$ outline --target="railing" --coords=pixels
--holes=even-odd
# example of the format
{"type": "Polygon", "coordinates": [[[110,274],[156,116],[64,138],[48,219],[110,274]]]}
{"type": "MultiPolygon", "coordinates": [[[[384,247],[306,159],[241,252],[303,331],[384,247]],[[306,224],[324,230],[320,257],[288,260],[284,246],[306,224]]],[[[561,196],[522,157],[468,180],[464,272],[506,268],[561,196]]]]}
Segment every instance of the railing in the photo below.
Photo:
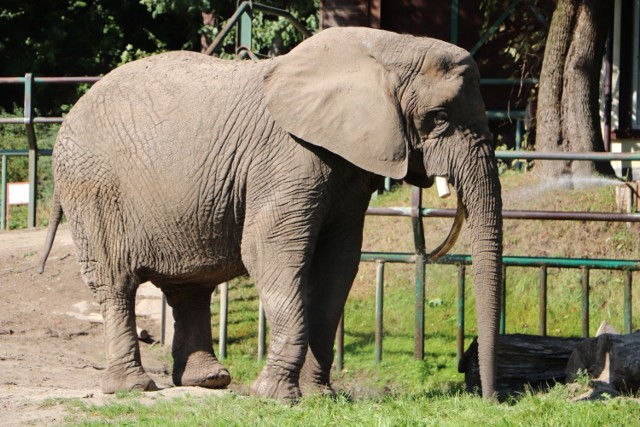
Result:
{"type": "Polygon", "coordinates": [[[240,57],[248,57],[256,59],[251,47],[252,35],[252,16],[253,12],[261,12],[268,15],[283,17],[305,37],[309,37],[313,34],[288,11],[265,5],[251,1],[244,1],[238,5],[234,14],[220,31],[204,53],[210,56],[219,50],[225,37],[230,33],[233,27],[237,25],[237,31],[236,54],[240,57]]]}
{"type": "MultiPolygon", "coordinates": [[[[376,262],[375,342],[374,355],[376,364],[381,362],[383,351],[383,304],[384,272],[386,263],[415,264],[415,289],[414,358],[424,359],[425,337],[425,293],[426,265],[458,265],[457,316],[457,354],[459,359],[464,351],[466,265],[473,263],[470,255],[447,254],[435,262],[428,261],[426,255],[422,219],[432,217],[455,217],[455,209],[435,209],[422,207],[421,188],[413,187],[410,207],[387,208],[368,208],[367,215],[410,217],[412,222],[415,253],[362,252],[361,262],[376,262]]],[[[539,321],[539,335],[547,335],[547,280],[549,268],[581,269],[581,320],[582,336],[587,337],[589,333],[590,314],[589,309],[590,271],[594,269],[615,270],[624,273],[624,333],[630,333],[633,328],[632,303],[632,273],[640,270],[640,260],[503,256],[503,297],[501,314],[500,333],[504,334],[506,329],[507,285],[507,271],[509,267],[538,268],[540,272],[539,321]]],[[[580,212],[556,212],[513,210],[504,210],[503,215],[504,219],[525,220],[593,221],[640,223],[640,213],[580,212]]],[[[502,151],[495,154],[498,159],[536,159],[601,161],[622,160],[640,160],[640,153],[613,154],[609,153],[547,153],[502,151]]],[[[344,325],[341,319],[336,336],[336,369],[341,370],[344,362],[344,325]]],[[[259,327],[258,360],[264,359],[266,328],[265,322],[261,321],[259,327]]],[[[226,356],[226,327],[223,328],[221,314],[220,357],[226,356]]],[[[221,295],[221,311],[226,319],[227,296],[225,283],[221,295]]],[[[258,315],[264,320],[264,312],[260,306],[258,315]]]]}
{"type": "Polygon", "coordinates": [[[0,118],[0,124],[20,124],[25,126],[28,150],[0,150],[0,155],[2,167],[1,175],[0,206],[0,230],[4,230],[6,226],[6,211],[7,197],[6,193],[7,177],[7,163],[9,157],[18,156],[29,156],[28,170],[29,194],[28,216],[27,223],[28,227],[35,227],[36,223],[37,189],[37,165],[39,156],[50,156],[52,151],[39,149],[38,147],[34,124],[45,123],[62,123],[63,117],[34,117],[33,100],[33,88],[36,83],[53,84],[67,84],[90,83],[98,81],[101,77],[34,77],[31,72],[22,77],[0,77],[0,84],[24,84],[24,108],[23,117],[0,118]]]}
{"type": "MultiPolygon", "coordinates": [[[[416,281],[414,347],[414,357],[424,358],[424,284],[426,263],[422,219],[429,217],[454,217],[454,210],[423,208],[421,202],[421,192],[414,188],[411,208],[370,208],[367,214],[411,217],[413,225],[416,253],[363,253],[362,262],[377,262],[376,339],[375,356],[378,363],[382,357],[382,287],[384,283],[384,263],[414,263],[416,267],[416,281]]],[[[33,117],[32,90],[35,83],[62,83],[67,84],[90,83],[98,81],[100,77],[35,77],[28,74],[18,78],[0,78],[0,84],[24,84],[24,117],[0,118],[0,124],[20,124],[26,127],[28,150],[0,150],[2,169],[2,184],[0,198],[0,229],[5,228],[7,165],[8,158],[14,156],[29,156],[29,180],[30,184],[28,227],[35,227],[37,183],[36,174],[38,157],[51,155],[51,150],[38,149],[34,128],[35,123],[62,123],[62,117],[33,117]]],[[[583,335],[588,334],[589,316],[588,308],[589,288],[589,269],[625,270],[625,288],[624,317],[625,331],[632,330],[631,291],[632,276],[630,272],[639,270],[640,260],[594,260],[557,258],[504,257],[505,268],[515,266],[540,268],[541,285],[540,332],[546,334],[546,301],[546,280],[548,268],[573,268],[582,270],[582,315],[583,335]]],[[[535,219],[640,222],[640,214],[575,212],[504,211],[504,219],[535,219]]],[[[608,161],[615,160],[629,161],[640,160],[640,153],[546,153],[522,151],[504,151],[496,153],[497,158],[521,160],[531,159],[608,161]]],[[[468,255],[449,255],[442,258],[437,264],[459,265],[459,289],[464,290],[465,266],[472,262],[468,255]]],[[[458,296],[458,355],[462,352],[464,325],[464,292],[458,296]]],[[[263,358],[266,347],[265,338],[266,323],[261,309],[259,331],[259,358],[263,358]]],[[[220,357],[226,356],[226,322],[221,328],[220,357]]],[[[342,329],[339,329],[337,344],[337,366],[341,368],[343,354],[341,340],[342,329]]],[[[501,331],[504,332],[506,315],[503,307],[501,331]]],[[[497,118],[501,114],[488,112],[489,117],[497,118]]],[[[226,313],[226,297],[224,309],[221,313],[226,313]]]]}

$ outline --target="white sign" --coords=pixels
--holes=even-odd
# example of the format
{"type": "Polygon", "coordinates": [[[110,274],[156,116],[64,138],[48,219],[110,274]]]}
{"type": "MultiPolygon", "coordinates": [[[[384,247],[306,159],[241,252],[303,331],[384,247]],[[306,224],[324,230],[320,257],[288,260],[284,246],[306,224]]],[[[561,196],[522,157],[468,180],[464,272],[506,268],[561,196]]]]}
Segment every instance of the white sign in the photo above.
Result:
{"type": "Polygon", "coordinates": [[[7,183],[7,195],[8,205],[23,205],[29,203],[29,182],[21,182],[19,183],[7,183]]]}

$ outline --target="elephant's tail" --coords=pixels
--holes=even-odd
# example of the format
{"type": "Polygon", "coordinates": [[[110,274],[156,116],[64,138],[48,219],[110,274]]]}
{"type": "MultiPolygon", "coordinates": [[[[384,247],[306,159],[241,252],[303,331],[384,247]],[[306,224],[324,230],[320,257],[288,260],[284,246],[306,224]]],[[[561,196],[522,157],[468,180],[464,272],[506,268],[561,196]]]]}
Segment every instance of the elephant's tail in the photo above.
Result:
{"type": "Polygon", "coordinates": [[[38,272],[40,274],[44,273],[45,264],[51,250],[58,226],[61,220],[63,212],[58,194],[54,189],[53,200],[53,205],[51,210],[47,237],[44,250],[41,257],[38,272]]]}

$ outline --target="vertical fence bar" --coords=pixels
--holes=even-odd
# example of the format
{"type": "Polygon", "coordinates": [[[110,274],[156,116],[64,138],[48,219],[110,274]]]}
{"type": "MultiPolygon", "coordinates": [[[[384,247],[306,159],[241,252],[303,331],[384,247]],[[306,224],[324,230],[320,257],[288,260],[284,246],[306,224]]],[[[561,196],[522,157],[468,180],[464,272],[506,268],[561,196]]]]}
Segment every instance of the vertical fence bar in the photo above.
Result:
{"type": "Polygon", "coordinates": [[[375,329],[375,363],[380,364],[382,359],[383,335],[383,317],[384,295],[384,269],[385,265],[383,261],[376,261],[376,295],[375,308],[376,312],[375,329]]]}
{"type": "Polygon", "coordinates": [[[218,357],[225,360],[227,352],[227,339],[228,335],[227,331],[228,319],[228,282],[223,282],[218,286],[220,297],[220,313],[219,348],[219,352],[218,357]]]}
{"type": "Polygon", "coordinates": [[[539,307],[539,333],[542,337],[547,335],[547,268],[545,265],[540,268],[540,284],[539,307]]]}
{"type": "Polygon", "coordinates": [[[633,331],[632,312],[632,271],[628,270],[625,273],[624,298],[624,333],[629,334],[633,331]]]}
{"type": "Polygon", "coordinates": [[[500,319],[500,334],[504,335],[506,332],[506,306],[507,294],[506,290],[507,276],[507,268],[503,264],[502,275],[502,303],[500,319]]]}
{"type": "Polygon", "coordinates": [[[590,270],[584,266],[582,269],[582,278],[581,282],[582,290],[582,310],[581,314],[582,318],[582,336],[585,338],[589,336],[589,291],[590,293],[589,284],[589,276],[590,270]]]}
{"type": "Polygon", "coordinates": [[[392,183],[391,178],[387,177],[385,177],[384,182],[384,188],[385,192],[387,192],[391,191],[392,183]]]}
{"type": "Polygon", "coordinates": [[[450,39],[451,44],[458,44],[459,10],[459,0],[451,0],[451,18],[450,39]]]}
{"type": "Polygon", "coordinates": [[[465,284],[466,268],[464,264],[460,264],[458,267],[458,288],[457,295],[458,299],[457,304],[458,313],[457,318],[457,360],[460,361],[464,352],[464,334],[465,312],[465,284]]]}
{"type": "Polygon", "coordinates": [[[416,255],[415,276],[415,314],[414,337],[414,357],[419,360],[424,359],[425,339],[425,278],[426,274],[425,269],[425,256],[421,254],[416,255]]]}
{"type": "MultiPolygon", "coordinates": [[[[515,138],[515,145],[517,151],[521,150],[522,142],[522,119],[518,118],[516,121],[515,138]]],[[[516,170],[521,171],[522,171],[524,162],[523,160],[517,160],[515,164],[516,170]]]]}
{"type": "Polygon", "coordinates": [[[336,371],[343,371],[344,361],[344,311],[339,322],[336,334],[336,344],[335,342],[336,350],[336,355],[335,359],[336,363],[336,371]]]}
{"type": "Polygon", "coordinates": [[[425,321],[425,261],[426,263],[425,248],[424,229],[422,221],[422,188],[412,187],[411,204],[411,214],[414,242],[416,255],[415,264],[415,312],[414,335],[414,357],[420,360],[424,359],[425,321]]]}
{"type": "Polygon", "coordinates": [[[166,345],[167,331],[167,307],[168,305],[167,301],[166,296],[163,291],[162,296],[161,321],[161,326],[160,343],[162,346],[166,345]]]}
{"type": "Polygon", "coordinates": [[[8,205],[7,194],[7,167],[8,163],[7,160],[7,156],[3,154],[1,161],[1,165],[2,169],[1,174],[0,202],[0,230],[5,230],[3,229],[8,228],[6,222],[7,221],[6,214],[8,205]]]}
{"type": "Polygon", "coordinates": [[[250,1],[249,4],[245,9],[241,15],[238,21],[237,26],[237,42],[236,53],[238,53],[242,50],[246,49],[247,51],[251,51],[252,47],[252,18],[253,14],[252,5],[250,1]]]}
{"type": "Polygon", "coordinates": [[[262,362],[264,358],[266,346],[266,321],[264,309],[262,301],[259,302],[258,325],[258,361],[262,362]]]}
{"type": "Polygon", "coordinates": [[[24,123],[26,127],[26,132],[29,149],[28,159],[29,157],[28,170],[29,192],[29,200],[27,226],[31,228],[36,227],[37,179],[37,173],[38,153],[36,137],[33,122],[33,108],[32,101],[33,77],[32,73],[26,73],[24,87],[24,123]]]}

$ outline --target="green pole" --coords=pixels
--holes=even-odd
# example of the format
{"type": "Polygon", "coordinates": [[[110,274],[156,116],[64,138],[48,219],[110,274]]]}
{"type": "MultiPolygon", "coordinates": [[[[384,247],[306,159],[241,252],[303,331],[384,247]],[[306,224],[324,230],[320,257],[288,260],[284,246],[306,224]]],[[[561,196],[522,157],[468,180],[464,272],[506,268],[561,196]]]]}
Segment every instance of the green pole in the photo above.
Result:
{"type": "Polygon", "coordinates": [[[380,365],[382,358],[383,325],[384,285],[384,270],[385,264],[381,261],[376,262],[376,281],[375,320],[375,363],[380,365]]]}
{"type": "Polygon", "coordinates": [[[540,266],[540,294],[539,299],[540,303],[539,314],[539,333],[542,337],[547,335],[547,274],[548,274],[546,266],[540,266]]]}
{"type": "Polygon", "coordinates": [[[459,0],[451,0],[451,30],[450,43],[458,45],[458,34],[459,12],[459,0]]]}
{"type": "Polygon", "coordinates": [[[464,334],[465,312],[465,284],[466,268],[464,264],[458,265],[458,301],[457,306],[458,310],[457,323],[457,360],[460,361],[464,353],[464,334]]]}
{"type": "Polygon", "coordinates": [[[7,228],[6,219],[7,221],[6,214],[7,206],[8,204],[6,188],[7,188],[7,156],[3,154],[2,159],[1,185],[0,194],[0,230],[3,230],[7,228]]]}
{"type": "Polygon", "coordinates": [[[581,283],[582,287],[582,313],[581,311],[582,319],[582,336],[586,339],[589,335],[589,295],[590,291],[589,286],[589,275],[590,271],[589,268],[583,267],[582,270],[582,279],[581,283]]]}
{"type": "Polygon", "coordinates": [[[252,44],[252,10],[253,6],[252,2],[248,2],[248,7],[246,7],[242,13],[238,22],[237,35],[238,33],[236,53],[238,53],[243,50],[251,52],[252,44]]]}
{"type": "Polygon", "coordinates": [[[624,306],[624,333],[628,334],[632,333],[633,326],[632,317],[632,271],[628,270],[625,273],[624,306]]]}
{"type": "Polygon", "coordinates": [[[29,158],[28,169],[29,193],[28,220],[27,226],[31,228],[36,227],[36,217],[37,173],[38,153],[36,137],[33,122],[33,112],[32,99],[33,77],[32,73],[25,74],[24,111],[24,123],[26,127],[26,131],[29,149],[28,160],[29,158]]]}
{"type": "Polygon", "coordinates": [[[258,317],[259,315],[258,324],[258,361],[262,362],[264,358],[266,350],[266,320],[264,308],[262,301],[259,302],[258,317]]]}
{"type": "Polygon", "coordinates": [[[415,313],[414,336],[414,355],[415,359],[422,360],[424,359],[425,322],[425,278],[426,274],[425,269],[425,256],[421,254],[416,255],[415,274],[415,313]]]}
{"type": "Polygon", "coordinates": [[[500,334],[503,335],[506,333],[506,306],[507,294],[506,290],[507,276],[507,271],[506,266],[503,265],[502,274],[502,300],[501,304],[500,327],[500,334]]]}
{"type": "Polygon", "coordinates": [[[228,328],[228,282],[223,282],[218,286],[220,298],[220,313],[219,348],[219,352],[218,357],[222,360],[226,358],[227,354],[228,328]]]}
{"type": "Polygon", "coordinates": [[[339,322],[336,334],[335,344],[336,348],[336,371],[342,371],[344,366],[344,311],[339,322]]]}

